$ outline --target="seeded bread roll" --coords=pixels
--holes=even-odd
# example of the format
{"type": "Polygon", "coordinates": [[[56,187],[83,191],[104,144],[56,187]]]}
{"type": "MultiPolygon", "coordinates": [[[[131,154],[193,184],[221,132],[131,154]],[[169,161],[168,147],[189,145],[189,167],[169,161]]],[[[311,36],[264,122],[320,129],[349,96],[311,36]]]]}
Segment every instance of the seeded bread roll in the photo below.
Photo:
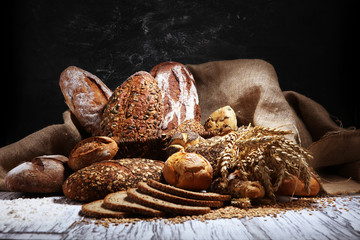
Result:
{"type": "Polygon", "coordinates": [[[69,156],[68,166],[73,170],[76,171],[82,168],[90,165],[95,162],[99,162],[105,160],[111,160],[116,154],[118,150],[117,143],[112,139],[108,137],[100,136],[93,137],[87,138],[77,144],[72,151],[69,156]]]}
{"type": "Polygon", "coordinates": [[[60,155],[43,155],[35,158],[28,162],[21,163],[21,164],[9,171],[5,178],[5,184],[7,188],[11,191],[19,192],[38,193],[48,193],[61,192],[61,187],[66,177],[67,172],[65,168],[64,163],[68,161],[67,157],[60,155]]]}
{"type": "Polygon", "coordinates": [[[198,154],[194,153],[188,153],[181,151],[172,155],[166,160],[163,171],[163,176],[167,183],[176,187],[189,190],[206,190],[211,184],[213,176],[213,169],[211,165],[205,158],[198,154]]]}
{"type": "Polygon", "coordinates": [[[186,120],[194,119],[197,121],[201,121],[201,114],[197,90],[193,76],[184,65],[176,62],[164,62],[155,66],[150,72],[150,73],[156,80],[162,93],[163,108],[162,117],[163,121],[161,126],[163,134],[170,131],[186,120]]]}
{"type": "Polygon", "coordinates": [[[74,66],[70,66],[61,73],[59,83],[60,87],[65,99],[65,101],[71,111],[85,130],[93,135],[98,133],[100,126],[102,112],[104,107],[112,93],[112,91],[96,76],[80,68],[74,66]]]}
{"type": "Polygon", "coordinates": [[[63,184],[63,191],[65,196],[74,200],[88,202],[104,198],[107,194],[128,189],[136,186],[138,182],[153,179],[159,181],[162,175],[162,171],[164,164],[163,162],[149,159],[131,158],[132,159],[109,160],[95,163],[87,167],[81,169],[69,176],[63,184]]]}
{"type": "Polygon", "coordinates": [[[204,126],[205,130],[214,133],[216,133],[216,135],[224,135],[228,133],[233,130],[237,130],[237,122],[236,115],[233,109],[229,106],[225,106],[225,107],[220,108],[213,112],[208,118],[205,122],[204,126]]]}

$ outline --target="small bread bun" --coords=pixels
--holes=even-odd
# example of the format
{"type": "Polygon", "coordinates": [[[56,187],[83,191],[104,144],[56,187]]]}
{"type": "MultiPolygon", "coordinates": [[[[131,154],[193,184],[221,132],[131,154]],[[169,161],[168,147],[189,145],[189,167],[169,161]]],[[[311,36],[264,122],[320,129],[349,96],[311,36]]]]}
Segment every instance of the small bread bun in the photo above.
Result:
{"type": "Polygon", "coordinates": [[[166,161],[163,170],[163,175],[167,183],[176,187],[184,189],[197,191],[206,189],[210,187],[212,181],[213,175],[213,170],[211,165],[205,158],[198,154],[194,153],[189,153],[181,151],[170,156],[166,161]]]}
{"type": "Polygon", "coordinates": [[[290,176],[293,178],[285,178],[281,185],[280,186],[276,194],[289,196],[293,195],[300,196],[315,196],[319,193],[320,189],[320,185],[318,181],[313,177],[311,177],[310,182],[310,193],[306,193],[305,185],[300,179],[293,175],[290,176]]]}
{"type": "Polygon", "coordinates": [[[230,106],[227,106],[220,108],[215,111],[209,116],[204,125],[205,130],[207,131],[211,131],[217,133],[217,135],[224,135],[229,132],[237,129],[237,121],[235,112],[230,106]]]}
{"type": "Polygon", "coordinates": [[[116,154],[118,150],[118,146],[116,142],[112,139],[108,137],[102,136],[96,136],[94,137],[86,138],[77,144],[72,151],[69,156],[68,166],[73,170],[76,171],[80,169],[88,166],[95,162],[99,162],[105,160],[111,160],[116,154]]]}

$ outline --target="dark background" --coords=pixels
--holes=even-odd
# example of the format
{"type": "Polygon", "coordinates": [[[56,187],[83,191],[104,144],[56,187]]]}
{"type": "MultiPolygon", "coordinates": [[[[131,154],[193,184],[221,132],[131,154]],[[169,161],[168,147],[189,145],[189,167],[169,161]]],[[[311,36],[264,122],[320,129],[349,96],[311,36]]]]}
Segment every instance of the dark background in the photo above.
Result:
{"type": "Polygon", "coordinates": [[[29,134],[51,124],[62,123],[62,112],[67,109],[58,82],[61,71],[72,64],[99,76],[112,90],[133,73],[139,70],[149,71],[152,67],[161,62],[171,60],[187,64],[196,64],[210,61],[243,58],[260,58],[272,64],[277,72],[281,88],[285,90],[294,90],[311,98],[323,105],[335,119],[339,119],[344,127],[360,127],[359,112],[360,99],[355,95],[358,91],[355,59],[358,41],[354,38],[358,28],[354,25],[356,6],[349,1],[263,1],[256,0],[246,1],[237,0],[229,1],[136,1],[38,1],[13,1],[9,7],[3,8],[3,52],[6,53],[1,90],[3,104],[1,146],[17,141],[29,134]]]}

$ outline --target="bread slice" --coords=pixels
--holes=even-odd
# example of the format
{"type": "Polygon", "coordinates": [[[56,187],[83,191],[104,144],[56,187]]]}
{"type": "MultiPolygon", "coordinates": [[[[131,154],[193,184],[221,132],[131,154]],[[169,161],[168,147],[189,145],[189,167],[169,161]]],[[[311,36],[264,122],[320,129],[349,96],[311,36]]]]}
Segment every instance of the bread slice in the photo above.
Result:
{"type": "Polygon", "coordinates": [[[120,192],[112,193],[108,194],[104,199],[104,207],[112,210],[123,211],[130,213],[138,214],[156,217],[165,215],[164,214],[164,212],[151,208],[141,205],[131,200],[127,195],[126,191],[118,191],[120,192]]]}
{"type": "Polygon", "coordinates": [[[109,210],[111,209],[104,208],[103,203],[104,202],[101,198],[101,200],[98,200],[82,205],[81,211],[85,216],[95,218],[122,218],[126,216],[128,214],[127,213],[119,211],[109,210]]]}
{"type": "Polygon", "coordinates": [[[231,197],[231,195],[223,195],[215,193],[196,192],[192,191],[186,190],[179,188],[153,180],[148,180],[147,183],[150,186],[161,191],[165,192],[182,197],[200,200],[222,201],[230,201],[231,197]]]}
{"type": "Polygon", "coordinates": [[[182,205],[173,203],[156,198],[140,192],[135,188],[131,188],[127,190],[127,192],[128,196],[134,201],[142,205],[157,209],[161,211],[165,212],[169,214],[182,215],[199,215],[204,214],[210,212],[210,207],[206,207],[192,206],[182,205]]]}
{"type": "Polygon", "coordinates": [[[139,182],[138,185],[138,190],[142,193],[161,199],[167,201],[179,204],[194,206],[196,206],[217,207],[215,208],[221,207],[225,204],[223,201],[202,200],[199,200],[187,198],[186,198],[178,196],[158,190],[148,185],[147,183],[143,182],[139,182]]]}

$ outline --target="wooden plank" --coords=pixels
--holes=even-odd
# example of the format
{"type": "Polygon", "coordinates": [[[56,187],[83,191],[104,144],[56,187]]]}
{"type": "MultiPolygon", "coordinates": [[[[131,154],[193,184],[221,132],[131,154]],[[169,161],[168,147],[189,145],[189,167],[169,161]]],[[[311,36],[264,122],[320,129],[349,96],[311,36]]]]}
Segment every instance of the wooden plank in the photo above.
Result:
{"type": "Polygon", "coordinates": [[[21,239],[118,239],[126,238],[131,239],[241,239],[340,239],[360,239],[360,195],[347,196],[332,198],[327,202],[328,197],[318,201],[316,210],[306,209],[299,211],[289,210],[276,216],[270,216],[236,219],[238,218],[210,220],[202,222],[197,220],[193,220],[177,224],[168,224],[166,220],[150,221],[140,221],[135,223],[104,226],[98,225],[96,220],[88,219],[82,223],[84,217],[80,215],[81,204],[72,201],[62,196],[49,196],[43,197],[35,195],[31,196],[17,193],[0,192],[0,238],[21,239]]]}

